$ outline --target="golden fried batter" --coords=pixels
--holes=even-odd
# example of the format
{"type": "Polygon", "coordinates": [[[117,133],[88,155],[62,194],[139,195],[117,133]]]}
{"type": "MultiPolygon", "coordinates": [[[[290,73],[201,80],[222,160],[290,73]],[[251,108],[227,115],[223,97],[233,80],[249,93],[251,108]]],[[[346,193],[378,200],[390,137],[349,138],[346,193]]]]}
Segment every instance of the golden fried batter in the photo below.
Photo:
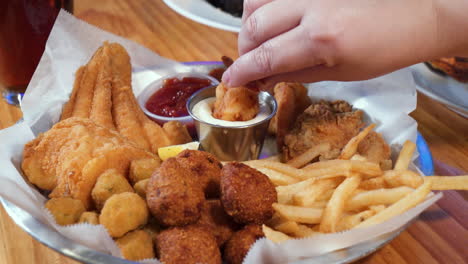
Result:
{"type": "Polygon", "coordinates": [[[253,119],[257,115],[259,111],[258,91],[249,88],[243,87],[236,87],[228,88],[221,82],[216,89],[216,99],[213,110],[213,115],[215,118],[230,121],[245,121],[253,119]]]}
{"type": "Polygon", "coordinates": [[[124,192],[126,193],[115,194],[106,201],[99,217],[99,223],[104,226],[112,237],[120,237],[128,232],[146,224],[148,220],[149,213],[145,201],[137,194],[129,192],[124,192]]]}
{"type": "Polygon", "coordinates": [[[163,231],[156,236],[156,249],[160,261],[166,264],[177,264],[181,263],[192,264],[196,264],[200,263],[207,264],[222,264],[221,255],[218,246],[214,237],[209,231],[202,227],[191,225],[188,226],[171,228],[163,231]]]}
{"type": "Polygon", "coordinates": [[[122,237],[116,240],[116,243],[120,249],[123,257],[128,260],[136,261],[141,260],[153,258],[155,257],[152,240],[151,236],[146,231],[142,230],[136,230],[126,234],[122,237]]]}
{"type": "Polygon", "coordinates": [[[201,212],[201,216],[197,224],[205,227],[212,232],[216,239],[219,246],[222,246],[232,235],[238,227],[238,226],[229,215],[227,215],[222,206],[220,200],[207,200],[204,204],[201,212]]]}
{"type": "Polygon", "coordinates": [[[95,53],[88,64],[78,69],[70,100],[66,103],[62,112],[61,120],[73,117],[89,118],[98,124],[111,129],[115,129],[121,134],[140,147],[156,153],[159,147],[190,142],[186,127],[178,123],[170,125],[167,131],[149,119],[140,108],[133,93],[131,85],[131,70],[130,57],[124,48],[119,44],[105,42],[95,53]]]}
{"type": "Polygon", "coordinates": [[[223,166],[221,177],[221,200],[226,213],[230,215],[236,222],[246,224],[252,223],[261,224],[268,220],[272,217],[274,212],[272,204],[277,202],[277,194],[274,186],[266,175],[242,163],[232,162],[223,166]]]}
{"type": "Polygon", "coordinates": [[[219,198],[219,188],[221,173],[222,164],[219,162],[215,156],[207,152],[195,150],[185,150],[176,156],[177,161],[183,166],[188,169],[192,172],[196,182],[202,188],[205,193],[205,196],[209,198],[219,198]]]}
{"type": "Polygon", "coordinates": [[[156,219],[160,223],[167,226],[177,226],[190,224],[196,222],[199,218],[204,199],[204,195],[202,190],[195,180],[196,179],[193,173],[182,165],[174,158],[170,158],[162,163],[161,167],[159,167],[150,179],[148,184],[146,197],[148,206],[152,214],[156,219]]]}
{"type": "Polygon", "coordinates": [[[357,134],[363,126],[362,117],[363,112],[359,110],[353,111],[352,106],[343,100],[333,101],[334,102],[321,101],[310,106],[298,117],[292,129],[286,135],[284,139],[283,154],[285,160],[289,160],[303,153],[316,145],[321,144],[325,142],[331,144],[331,150],[320,158],[325,159],[331,159],[335,158],[339,155],[341,150],[349,140],[357,134]]]}
{"type": "Polygon", "coordinates": [[[105,171],[109,169],[115,169],[119,174],[127,175],[131,160],[146,158],[156,158],[154,154],[136,147],[126,139],[122,137],[116,132],[97,125],[89,119],[75,118],[69,118],[56,124],[48,131],[24,146],[22,168],[27,178],[41,189],[52,190],[50,197],[70,197],[81,200],[88,210],[91,206],[91,191],[95,184],[98,177],[105,171]]]}
{"type": "Polygon", "coordinates": [[[55,198],[51,199],[46,202],[45,207],[49,210],[56,220],[57,224],[65,226],[65,225],[69,225],[77,223],[85,209],[81,201],[67,197],[63,197],[61,198],[55,198]]]}
{"type": "Polygon", "coordinates": [[[246,225],[242,230],[235,232],[226,244],[223,254],[224,260],[228,264],[242,264],[245,257],[253,244],[259,239],[264,237],[261,225],[246,225]]]}

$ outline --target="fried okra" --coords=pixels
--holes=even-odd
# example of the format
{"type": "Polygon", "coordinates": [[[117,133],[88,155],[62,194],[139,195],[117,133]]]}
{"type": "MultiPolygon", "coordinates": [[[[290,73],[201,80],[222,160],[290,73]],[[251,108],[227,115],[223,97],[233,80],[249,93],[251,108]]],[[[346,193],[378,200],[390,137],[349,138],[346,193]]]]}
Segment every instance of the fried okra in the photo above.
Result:
{"type": "Polygon", "coordinates": [[[82,213],[80,217],[78,222],[81,223],[86,223],[94,225],[98,225],[99,223],[99,215],[95,212],[88,212],[90,211],[82,213]]]}
{"type": "Polygon", "coordinates": [[[151,236],[146,231],[142,230],[136,230],[126,234],[120,238],[115,241],[121,251],[123,258],[134,261],[142,260],[152,258],[156,257],[155,256],[153,248],[153,244],[151,236]]]}
{"type": "Polygon", "coordinates": [[[142,159],[134,160],[131,162],[129,174],[129,178],[132,184],[134,184],[142,180],[150,178],[154,171],[159,167],[161,163],[159,159],[147,158],[149,159],[142,159]]]}
{"type": "Polygon", "coordinates": [[[121,237],[126,233],[139,227],[146,224],[148,220],[148,215],[149,215],[146,203],[138,194],[130,192],[123,192],[125,193],[116,194],[112,196],[106,201],[99,217],[99,223],[103,225],[112,237],[121,237]]]}
{"type": "Polygon", "coordinates": [[[96,208],[100,210],[104,205],[107,199],[109,199],[112,195],[125,192],[133,192],[133,189],[125,177],[114,169],[109,169],[100,175],[97,180],[92,190],[91,195],[94,201],[96,208]]]}
{"type": "Polygon", "coordinates": [[[69,225],[77,223],[80,218],[81,214],[86,210],[82,202],[78,200],[68,197],[62,197],[60,198],[52,198],[46,202],[45,207],[49,210],[56,220],[57,224],[65,226],[65,225],[69,225]]]}

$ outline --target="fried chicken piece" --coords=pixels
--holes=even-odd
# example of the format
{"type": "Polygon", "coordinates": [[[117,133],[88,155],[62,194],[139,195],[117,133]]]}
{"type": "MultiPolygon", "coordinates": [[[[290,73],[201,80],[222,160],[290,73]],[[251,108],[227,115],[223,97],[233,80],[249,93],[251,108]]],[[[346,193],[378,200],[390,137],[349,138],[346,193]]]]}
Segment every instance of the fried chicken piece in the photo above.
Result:
{"type": "Polygon", "coordinates": [[[253,89],[245,87],[236,87],[228,88],[221,82],[216,89],[216,99],[213,110],[213,115],[215,118],[230,121],[245,121],[253,119],[257,115],[259,111],[258,90],[253,89]]]}
{"type": "Polygon", "coordinates": [[[284,138],[286,134],[292,127],[297,118],[311,103],[310,97],[307,94],[307,88],[299,83],[290,83],[282,82],[275,85],[274,90],[274,96],[278,105],[277,113],[272,119],[269,126],[269,133],[276,135],[278,150],[281,150],[284,142],[284,138]]]}
{"type": "Polygon", "coordinates": [[[366,158],[366,160],[379,164],[382,169],[385,170],[391,169],[392,162],[390,158],[391,154],[391,150],[388,144],[386,143],[381,134],[372,131],[361,141],[359,145],[357,150],[358,154],[366,158]]]}
{"type": "Polygon", "coordinates": [[[259,171],[245,164],[236,162],[232,162],[223,166],[221,177],[221,201],[226,212],[229,215],[238,223],[247,224],[251,223],[262,224],[273,216],[274,211],[272,205],[277,202],[277,193],[275,187],[268,177],[259,171]]]}
{"type": "Polygon", "coordinates": [[[353,111],[351,105],[344,101],[340,100],[332,102],[321,101],[310,106],[299,116],[293,126],[292,130],[286,134],[283,149],[283,156],[286,161],[291,159],[301,154],[316,145],[322,143],[329,143],[331,147],[330,151],[321,156],[321,159],[332,159],[338,157],[341,150],[352,137],[358,134],[360,130],[363,126],[362,117],[363,112],[359,110],[353,111]]]}
{"type": "Polygon", "coordinates": [[[178,264],[180,263],[195,264],[201,263],[206,264],[220,264],[222,263],[220,251],[213,235],[209,231],[202,227],[195,225],[189,225],[189,226],[169,228],[163,231],[156,236],[156,250],[160,261],[167,264],[178,264]]]}
{"type": "Polygon", "coordinates": [[[466,83],[468,82],[468,58],[456,57],[447,57],[443,58],[437,59],[427,62],[427,65],[430,66],[430,69],[436,71],[437,73],[441,73],[445,75],[448,75],[458,81],[466,83]]]}
{"type": "Polygon", "coordinates": [[[30,182],[45,190],[52,190],[50,198],[69,197],[81,200],[88,210],[91,206],[91,191],[99,175],[109,169],[115,169],[119,174],[127,175],[131,160],[146,158],[158,158],[153,154],[137,147],[114,131],[97,125],[89,119],[77,118],[69,118],[56,124],[48,131],[24,146],[22,169],[30,182]]]}
{"type": "Polygon", "coordinates": [[[259,239],[265,237],[261,226],[252,224],[246,226],[241,230],[234,233],[227,243],[225,247],[223,256],[226,263],[231,264],[242,264],[245,257],[253,244],[259,239]]]}

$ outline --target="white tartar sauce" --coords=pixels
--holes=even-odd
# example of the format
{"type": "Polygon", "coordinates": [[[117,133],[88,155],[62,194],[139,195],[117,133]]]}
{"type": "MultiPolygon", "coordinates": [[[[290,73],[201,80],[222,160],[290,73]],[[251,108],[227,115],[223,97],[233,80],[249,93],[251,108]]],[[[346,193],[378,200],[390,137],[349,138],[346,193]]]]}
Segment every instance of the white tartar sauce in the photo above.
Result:
{"type": "Polygon", "coordinates": [[[212,110],[216,99],[215,97],[207,98],[202,100],[195,105],[192,110],[193,115],[200,120],[213,125],[217,125],[225,127],[233,127],[244,126],[254,124],[261,121],[266,119],[270,114],[271,112],[268,106],[264,102],[260,102],[259,108],[259,112],[256,117],[250,120],[246,121],[228,121],[215,118],[212,114],[212,110]]]}

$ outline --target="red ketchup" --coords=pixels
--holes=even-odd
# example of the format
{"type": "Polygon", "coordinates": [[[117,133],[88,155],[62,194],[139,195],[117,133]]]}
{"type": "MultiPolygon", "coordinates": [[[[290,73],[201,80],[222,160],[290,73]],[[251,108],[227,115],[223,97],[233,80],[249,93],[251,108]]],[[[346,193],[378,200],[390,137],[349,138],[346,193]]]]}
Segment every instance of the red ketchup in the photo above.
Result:
{"type": "Polygon", "coordinates": [[[163,87],[151,96],[146,103],[146,108],[151,112],[159,116],[172,117],[180,117],[189,115],[186,106],[187,101],[193,94],[201,89],[211,85],[211,81],[207,79],[203,79],[194,77],[185,77],[181,79],[176,78],[166,79],[164,82],[163,87]]]}
{"type": "MultiPolygon", "coordinates": [[[[211,80],[193,77],[185,77],[181,79],[173,78],[164,80],[163,86],[148,99],[145,106],[147,110],[156,115],[167,117],[183,117],[189,115],[186,105],[189,98],[196,92],[213,84],[211,80]]],[[[189,131],[193,138],[196,138],[196,130],[193,122],[189,124],[186,124],[189,131]]],[[[162,125],[160,120],[154,120],[162,125]]]]}

